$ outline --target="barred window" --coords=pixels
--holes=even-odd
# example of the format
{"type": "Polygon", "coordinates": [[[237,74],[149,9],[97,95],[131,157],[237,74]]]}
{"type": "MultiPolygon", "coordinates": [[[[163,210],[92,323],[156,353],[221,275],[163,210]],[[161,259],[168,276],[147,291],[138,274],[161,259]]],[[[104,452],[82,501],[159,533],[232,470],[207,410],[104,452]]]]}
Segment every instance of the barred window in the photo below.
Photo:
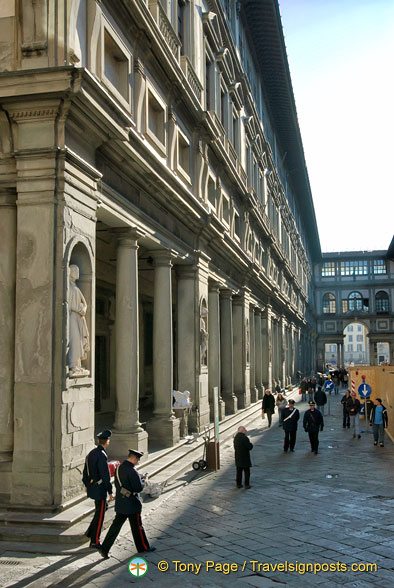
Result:
{"type": "Polygon", "coordinates": [[[336,302],[335,295],[331,293],[325,293],[323,297],[323,313],[326,314],[335,314],[336,312],[336,302]]]}
{"type": "Polygon", "coordinates": [[[387,272],[386,265],[386,261],[382,259],[378,259],[373,261],[373,273],[376,274],[386,274],[387,272]]]}
{"type": "Polygon", "coordinates": [[[324,262],[322,268],[321,273],[322,277],[331,277],[335,276],[335,262],[324,262]]]}
{"type": "Polygon", "coordinates": [[[351,261],[345,261],[341,262],[340,269],[340,276],[346,276],[367,275],[368,273],[368,262],[365,260],[353,260],[351,261]]]}
{"type": "Polygon", "coordinates": [[[389,311],[389,297],[387,293],[383,291],[381,291],[376,294],[375,299],[376,312],[379,313],[388,313],[389,311]]]}

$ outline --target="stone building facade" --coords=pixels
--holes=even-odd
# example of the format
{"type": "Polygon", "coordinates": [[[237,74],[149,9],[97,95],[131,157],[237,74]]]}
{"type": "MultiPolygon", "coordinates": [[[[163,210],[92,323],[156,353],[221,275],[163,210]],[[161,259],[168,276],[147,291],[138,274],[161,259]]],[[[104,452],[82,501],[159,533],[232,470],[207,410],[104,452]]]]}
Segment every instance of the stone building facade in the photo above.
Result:
{"type": "Polygon", "coordinates": [[[0,303],[1,312],[0,501],[15,507],[30,504],[45,508],[63,506],[81,495],[81,470],[95,433],[103,426],[113,428],[112,455],[122,455],[131,446],[145,451],[179,442],[179,423],[172,411],[172,389],[190,391],[193,405],[189,425],[196,432],[212,420],[212,387],[219,387],[221,419],[258,401],[266,386],[289,384],[298,370],[306,374],[315,364],[315,322],[313,310],[312,264],[320,259],[320,244],[298,125],[277,0],[239,2],[214,0],[8,0],[0,4],[0,303]],[[76,370],[70,365],[73,325],[70,291],[76,286],[86,304],[82,319],[91,344],[76,370]],[[70,266],[78,266],[77,283],[70,283],[70,266]]]}
{"type": "MultiPolygon", "coordinates": [[[[378,366],[381,357],[394,363],[394,259],[392,244],[388,250],[361,252],[331,253],[322,253],[322,262],[315,264],[314,271],[315,296],[317,324],[317,369],[323,370],[327,359],[325,352],[325,345],[336,345],[335,364],[341,366],[352,362],[356,363],[360,360],[358,355],[350,357],[349,349],[344,347],[345,337],[350,325],[357,322],[366,333],[368,349],[365,353],[365,360],[360,362],[378,366]],[[387,350],[383,354],[379,351],[383,343],[387,350]]],[[[355,338],[352,344],[356,353],[358,338],[363,334],[354,332],[349,335],[355,338]]],[[[361,352],[361,343],[360,338],[359,347],[361,352]]]]}

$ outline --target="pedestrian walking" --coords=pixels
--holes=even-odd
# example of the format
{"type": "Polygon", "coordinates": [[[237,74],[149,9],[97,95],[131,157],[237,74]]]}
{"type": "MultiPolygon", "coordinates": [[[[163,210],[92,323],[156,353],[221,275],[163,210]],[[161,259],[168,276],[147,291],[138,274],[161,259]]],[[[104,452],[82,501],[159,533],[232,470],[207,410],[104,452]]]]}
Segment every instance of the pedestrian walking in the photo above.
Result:
{"type": "Polygon", "coordinates": [[[305,377],[304,377],[301,382],[300,385],[301,397],[301,399],[304,403],[306,400],[307,386],[307,382],[305,377]]]}
{"type": "Polygon", "coordinates": [[[267,389],[263,397],[262,406],[262,417],[263,419],[266,413],[268,421],[268,426],[271,427],[272,419],[272,415],[274,414],[275,410],[275,399],[270,390],[268,389],[267,389]]]}
{"type": "Polygon", "coordinates": [[[336,396],[339,392],[339,378],[337,373],[336,373],[333,378],[334,386],[334,390],[336,396]]]}
{"type": "Polygon", "coordinates": [[[98,444],[86,457],[82,480],[86,488],[87,496],[95,501],[95,512],[92,520],[85,534],[90,540],[90,547],[100,549],[100,535],[104,520],[105,513],[108,507],[107,500],[107,495],[109,495],[109,500],[113,500],[112,487],[107,460],[109,459],[105,450],[108,447],[112,433],[110,430],[105,430],[97,434],[98,444]]]}
{"type": "Polygon", "coordinates": [[[140,475],[135,468],[144,453],[133,449],[129,449],[128,456],[117,469],[115,473],[115,485],[116,489],[115,506],[116,515],[109,529],[100,549],[100,553],[105,559],[109,559],[109,552],[119,533],[125,521],[128,519],[136,548],[139,553],[156,551],[156,548],[150,545],[145,533],[142,523],[141,516],[142,506],[139,493],[143,488],[145,484],[145,475],[140,475]]]}
{"type": "Polygon", "coordinates": [[[350,425],[353,431],[353,438],[358,437],[359,440],[361,437],[359,429],[359,414],[361,410],[361,406],[360,402],[356,396],[356,392],[351,392],[350,398],[346,402],[346,409],[349,414],[350,420],[350,425]]]}
{"type": "Polygon", "coordinates": [[[313,397],[314,393],[313,384],[311,378],[308,378],[307,383],[308,401],[313,401],[313,397]]]}
{"type": "Polygon", "coordinates": [[[281,390],[280,383],[278,382],[276,382],[275,389],[275,393],[277,394],[281,392],[281,390]]]}
{"type": "Polygon", "coordinates": [[[343,383],[344,387],[346,387],[347,389],[348,383],[348,375],[346,370],[344,370],[343,379],[343,383]]]}
{"type": "Polygon", "coordinates": [[[284,452],[288,452],[289,447],[291,452],[294,452],[296,441],[297,429],[300,416],[298,409],[295,408],[295,402],[292,398],[289,401],[289,406],[283,410],[283,428],[285,432],[284,445],[284,452]]]}
{"type": "Polygon", "coordinates": [[[238,488],[242,488],[242,473],[244,473],[245,490],[250,488],[250,467],[252,467],[250,455],[250,451],[253,449],[253,445],[247,436],[247,431],[244,426],[240,426],[237,433],[234,438],[235,459],[236,471],[236,484],[238,488]]]}
{"type": "Polygon", "coordinates": [[[350,397],[350,390],[348,389],[345,394],[341,399],[341,403],[343,407],[343,428],[350,428],[350,417],[347,408],[347,402],[350,397]]]}
{"type": "Polygon", "coordinates": [[[323,391],[319,385],[317,390],[314,395],[314,400],[316,404],[317,408],[321,413],[324,417],[324,409],[325,405],[327,402],[327,398],[326,393],[323,391]]]}
{"type": "Polygon", "coordinates": [[[311,451],[318,455],[319,437],[319,431],[323,431],[324,424],[324,420],[322,414],[315,407],[315,401],[309,401],[309,409],[304,413],[303,424],[304,430],[308,433],[311,446],[311,451]]]}
{"type": "Polygon", "coordinates": [[[375,398],[375,403],[370,413],[370,418],[369,423],[373,428],[374,444],[376,447],[379,441],[380,447],[384,447],[384,430],[388,425],[388,416],[386,407],[382,404],[382,400],[379,398],[375,398]]]}
{"type": "Polygon", "coordinates": [[[278,393],[275,404],[278,409],[279,422],[279,426],[282,426],[283,420],[283,411],[286,407],[287,405],[287,401],[284,397],[282,393],[278,393]]]}

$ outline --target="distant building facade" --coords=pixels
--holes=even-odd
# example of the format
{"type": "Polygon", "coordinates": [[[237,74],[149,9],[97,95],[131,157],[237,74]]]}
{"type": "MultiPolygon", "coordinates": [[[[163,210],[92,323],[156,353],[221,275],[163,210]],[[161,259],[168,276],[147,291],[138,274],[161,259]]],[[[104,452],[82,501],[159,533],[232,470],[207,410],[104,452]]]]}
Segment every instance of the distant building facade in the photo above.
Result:
{"type": "Polygon", "coordinates": [[[246,2],[211,0],[90,0],[16,1],[0,6],[0,229],[1,239],[0,294],[1,321],[0,502],[16,507],[31,504],[55,508],[81,497],[81,470],[95,433],[103,426],[113,428],[112,454],[122,456],[130,446],[146,451],[156,446],[173,446],[179,439],[179,423],[172,411],[172,390],[190,391],[193,406],[189,422],[195,432],[212,420],[212,387],[219,387],[221,418],[258,401],[267,386],[290,384],[297,371],[310,372],[316,364],[316,328],[311,267],[320,260],[319,239],[295,107],[277,0],[246,2]]]}
{"type": "Polygon", "coordinates": [[[317,366],[321,371],[326,363],[342,366],[353,363],[376,365],[384,361],[394,362],[394,258],[391,244],[388,250],[364,252],[322,253],[322,261],[314,266],[315,297],[317,324],[317,366]]]}

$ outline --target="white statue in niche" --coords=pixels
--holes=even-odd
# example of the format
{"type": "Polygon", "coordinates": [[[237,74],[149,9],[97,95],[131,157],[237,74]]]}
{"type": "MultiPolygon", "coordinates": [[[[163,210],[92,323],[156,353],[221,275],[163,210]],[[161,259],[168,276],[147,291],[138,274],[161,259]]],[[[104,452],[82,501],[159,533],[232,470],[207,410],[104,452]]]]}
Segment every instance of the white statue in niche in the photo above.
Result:
{"type": "Polygon", "coordinates": [[[190,392],[188,391],[183,392],[174,390],[173,395],[174,401],[173,408],[179,409],[177,408],[191,408],[192,404],[192,402],[190,398],[190,392]]]}
{"type": "Polygon", "coordinates": [[[207,366],[207,362],[208,336],[209,338],[207,321],[208,317],[208,310],[206,305],[204,300],[201,306],[200,321],[200,361],[202,366],[207,366]]]}
{"type": "Polygon", "coordinates": [[[85,317],[87,308],[87,304],[81,290],[77,287],[76,282],[79,278],[79,268],[75,265],[70,265],[69,270],[69,295],[68,299],[69,319],[69,348],[68,357],[69,373],[70,377],[79,377],[89,375],[89,370],[82,368],[81,361],[87,359],[87,354],[90,350],[88,329],[85,317]]]}

